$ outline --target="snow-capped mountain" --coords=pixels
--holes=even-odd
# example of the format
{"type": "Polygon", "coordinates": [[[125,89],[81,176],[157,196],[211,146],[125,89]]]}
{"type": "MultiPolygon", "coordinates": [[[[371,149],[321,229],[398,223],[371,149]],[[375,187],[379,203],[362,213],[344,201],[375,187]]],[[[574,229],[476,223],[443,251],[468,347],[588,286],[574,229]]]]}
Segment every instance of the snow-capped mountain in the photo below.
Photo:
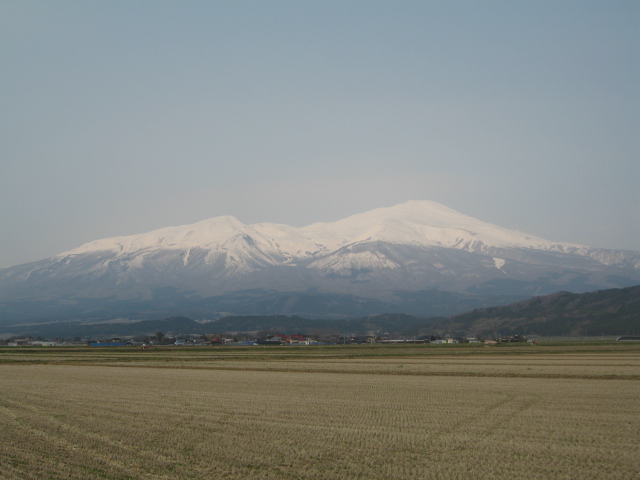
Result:
{"type": "Polygon", "coordinates": [[[274,292],[315,292],[319,294],[347,294],[360,298],[373,298],[392,302],[400,299],[403,292],[418,292],[434,289],[478,295],[502,295],[506,293],[523,296],[566,290],[578,292],[640,283],[640,252],[597,249],[575,244],[553,242],[524,233],[491,225],[430,201],[413,201],[391,207],[377,209],[330,223],[317,223],[301,228],[269,223],[246,225],[231,216],[217,217],[189,225],[164,228],[143,234],[97,240],[44,260],[0,270],[0,302],[10,303],[18,301],[81,302],[91,298],[114,299],[120,301],[166,301],[167,292],[183,301],[204,299],[251,290],[274,292]]]}
{"type": "MultiPolygon", "coordinates": [[[[265,223],[246,225],[231,216],[222,216],[183,226],[165,228],[139,235],[109,238],[91,242],[54,257],[66,262],[76,256],[109,251],[133,267],[141,267],[149,256],[161,251],[180,251],[184,267],[189,263],[192,250],[207,252],[203,263],[212,265],[223,256],[228,273],[247,273],[266,266],[284,265],[311,259],[323,259],[347,247],[367,243],[381,242],[399,245],[408,245],[425,248],[442,247],[489,255],[504,250],[521,249],[572,254],[590,257],[605,265],[618,263],[637,256],[617,251],[607,251],[569,243],[551,242],[538,237],[492,225],[462,214],[435,202],[425,201],[412,201],[392,207],[377,209],[330,223],[317,223],[301,228],[278,224],[265,223]]],[[[371,261],[358,264],[363,267],[380,267],[378,260],[371,256],[371,261]]],[[[640,260],[637,261],[636,268],[640,268],[640,260]]]]}

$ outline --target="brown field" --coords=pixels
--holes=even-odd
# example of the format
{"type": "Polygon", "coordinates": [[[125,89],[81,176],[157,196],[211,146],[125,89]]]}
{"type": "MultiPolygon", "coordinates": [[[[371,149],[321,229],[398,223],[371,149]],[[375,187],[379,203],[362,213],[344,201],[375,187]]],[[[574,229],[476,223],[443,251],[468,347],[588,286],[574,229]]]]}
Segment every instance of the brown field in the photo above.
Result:
{"type": "Polygon", "coordinates": [[[640,344],[581,345],[487,347],[379,346],[206,348],[157,348],[152,350],[95,348],[0,348],[0,479],[178,479],[424,479],[491,478],[530,479],[640,479],[640,344]]]}

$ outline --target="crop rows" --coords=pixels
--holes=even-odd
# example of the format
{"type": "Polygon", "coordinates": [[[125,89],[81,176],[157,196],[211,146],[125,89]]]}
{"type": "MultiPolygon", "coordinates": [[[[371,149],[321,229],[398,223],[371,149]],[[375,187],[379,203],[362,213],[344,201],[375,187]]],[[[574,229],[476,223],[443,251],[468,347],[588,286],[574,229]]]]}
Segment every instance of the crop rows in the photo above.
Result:
{"type": "MultiPolygon", "coordinates": [[[[307,372],[278,371],[276,362],[265,362],[263,371],[243,370],[239,361],[233,369],[151,368],[84,365],[0,365],[0,431],[7,432],[0,443],[0,477],[5,479],[84,478],[346,479],[499,478],[543,479],[552,478],[637,478],[640,453],[640,380],[559,379],[409,375],[389,375],[385,369],[398,367],[398,360],[380,359],[364,363],[379,369],[376,375],[360,373],[363,364],[334,359],[346,373],[324,372],[312,361],[307,372]]],[[[639,359],[629,356],[622,365],[617,359],[604,358],[610,373],[639,359]]],[[[566,364],[586,368],[599,359],[568,358],[566,364]]]]}

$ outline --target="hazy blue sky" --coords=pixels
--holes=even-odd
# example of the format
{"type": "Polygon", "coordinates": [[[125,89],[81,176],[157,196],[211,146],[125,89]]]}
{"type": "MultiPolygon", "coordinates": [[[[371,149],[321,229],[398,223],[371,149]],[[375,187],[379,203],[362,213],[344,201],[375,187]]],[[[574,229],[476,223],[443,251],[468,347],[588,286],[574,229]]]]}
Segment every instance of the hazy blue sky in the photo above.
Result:
{"type": "Polygon", "coordinates": [[[98,238],[139,233],[166,226],[185,224],[228,213],[246,223],[275,222],[301,226],[416,199],[434,200],[479,219],[551,239],[602,247],[640,250],[640,1],[627,1],[449,1],[58,1],[0,0],[0,265],[11,265],[44,258],[98,238]]]}

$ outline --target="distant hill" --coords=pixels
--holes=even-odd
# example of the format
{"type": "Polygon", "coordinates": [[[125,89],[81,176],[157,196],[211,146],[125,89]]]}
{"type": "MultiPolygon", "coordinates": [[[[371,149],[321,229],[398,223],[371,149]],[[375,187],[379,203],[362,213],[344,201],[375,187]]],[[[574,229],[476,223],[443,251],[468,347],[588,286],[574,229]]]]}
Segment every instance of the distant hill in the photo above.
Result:
{"type": "Polygon", "coordinates": [[[415,336],[424,332],[438,319],[425,319],[402,314],[382,314],[348,320],[314,320],[297,316],[275,315],[261,315],[229,316],[216,321],[200,323],[186,317],[174,317],[158,320],[149,320],[134,322],[112,322],[90,323],[61,322],[23,325],[21,330],[11,332],[15,335],[29,335],[47,338],[104,338],[120,336],[151,335],[158,331],[168,334],[179,335],[179,334],[254,333],[265,331],[288,334],[300,333],[324,335],[365,335],[369,334],[382,335],[415,336]]]}
{"type": "Polygon", "coordinates": [[[397,335],[410,336],[417,335],[429,328],[438,319],[428,319],[402,314],[384,314],[370,316],[349,320],[312,320],[296,316],[246,316],[226,317],[218,321],[206,324],[211,327],[215,327],[220,332],[251,332],[268,330],[285,333],[329,334],[327,333],[363,335],[371,334],[378,335],[397,335]]]}
{"type": "Polygon", "coordinates": [[[626,288],[604,290],[580,294],[562,292],[521,301],[505,306],[477,309],[448,318],[423,318],[399,313],[372,315],[349,319],[311,319],[293,315],[248,315],[228,316],[211,322],[198,322],[183,316],[133,322],[107,322],[91,323],[65,322],[37,323],[0,328],[0,334],[28,335],[56,338],[86,337],[100,338],[131,335],[152,334],[158,331],[173,334],[231,333],[268,331],[289,334],[297,333],[314,334],[405,336],[444,335],[493,337],[499,335],[583,336],[606,335],[640,335],[640,285],[626,288]]]}
{"type": "Polygon", "coordinates": [[[12,334],[20,336],[26,335],[37,336],[50,339],[55,338],[69,338],[80,337],[84,339],[89,338],[95,339],[122,336],[151,335],[157,332],[180,334],[199,334],[208,333],[207,329],[200,323],[185,317],[171,317],[171,318],[133,322],[110,322],[87,324],[81,324],[74,322],[60,322],[44,324],[34,324],[22,326],[22,330],[14,330],[12,334]]]}
{"type": "Polygon", "coordinates": [[[551,336],[626,335],[640,334],[640,285],[621,289],[611,289],[579,294],[564,292],[538,297],[499,307],[477,309],[437,322],[433,326],[433,330],[438,333],[488,336],[517,334],[551,336]]]}

